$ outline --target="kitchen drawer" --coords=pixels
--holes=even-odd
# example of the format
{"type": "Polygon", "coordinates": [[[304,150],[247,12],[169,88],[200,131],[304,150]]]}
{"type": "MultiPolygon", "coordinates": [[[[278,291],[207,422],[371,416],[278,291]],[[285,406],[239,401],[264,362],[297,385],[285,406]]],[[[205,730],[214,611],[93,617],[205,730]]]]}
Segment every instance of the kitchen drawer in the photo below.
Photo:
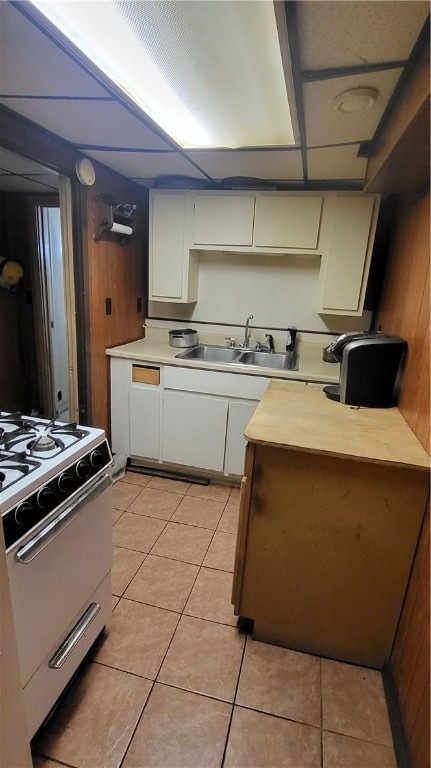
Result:
{"type": "Polygon", "coordinates": [[[166,366],[164,374],[164,383],[165,389],[172,389],[216,395],[221,395],[246,399],[259,400],[271,379],[265,377],[245,375],[236,373],[224,373],[197,369],[166,366]]]}
{"type": "Polygon", "coordinates": [[[31,739],[46,717],[83,659],[102,630],[109,620],[111,615],[111,575],[109,572],[92,595],[84,604],[62,636],[58,638],[55,646],[50,649],[45,659],[26,685],[23,691],[28,733],[29,738],[31,739]],[[61,643],[65,639],[84,613],[85,609],[93,602],[101,606],[101,609],[89,626],[87,630],[60,668],[54,669],[48,666],[50,660],[61,643]]]}
{"type": "Polygon", "coordinates": [[[132,365],[132,381],[136,383],[141,383],[153,385],[159,386],[160,382],[160,369],[155,367],[144,366],[136,365],[132,365]]]}

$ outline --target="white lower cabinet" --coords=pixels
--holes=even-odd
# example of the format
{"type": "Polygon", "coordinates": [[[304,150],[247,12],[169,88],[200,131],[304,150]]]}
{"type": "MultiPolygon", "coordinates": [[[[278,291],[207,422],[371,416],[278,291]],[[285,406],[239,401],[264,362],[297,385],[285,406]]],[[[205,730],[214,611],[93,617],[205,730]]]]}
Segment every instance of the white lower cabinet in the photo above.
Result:
{"type": "Polygon", "coordinates": [[[165,391],[163,403],[162,442],[162,461],[221,472],[223,472],[225,447],[228,402],[224,399],[191,393],[165,391]]]}
{"type": "Polygon", "coordinates": [[[154,464],[204,470],[225,475],[243,476],[245,444],[243,433],[269,380],[264,377],[178,367],[111,357],[111,424],[113,452],[154,464]]]}
{"type": "Polygon", "coordinates": [[[227,432],[226,441],[225,464],[224,468],[225,474],[243,475],[244,471],[244,462],[246,442],[244,435],[245,428],[250,420],[259,401],[239,401],[233,400],[229,402],[227,432]]]}
{"type": "Polygon", "coordinates": [[[129,416],[130,456],[159,460],[160,456],[160,390],[157,388],[131,384],[129,391],[129,416]]]}

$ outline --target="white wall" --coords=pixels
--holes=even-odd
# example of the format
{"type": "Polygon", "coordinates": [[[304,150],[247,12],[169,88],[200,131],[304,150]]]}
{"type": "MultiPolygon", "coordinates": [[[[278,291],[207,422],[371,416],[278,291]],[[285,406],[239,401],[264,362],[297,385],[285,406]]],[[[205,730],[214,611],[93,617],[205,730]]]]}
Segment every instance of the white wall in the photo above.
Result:
{"type": "Polygon", "coordinates": [[[366,311],[362,317],[319,315],[313,310],[318,303],[318,282],[321,256],[311,255],[271,255],[213,252],[200,252],[198,303],[184,305],[172,303],[149,302],[149,316],[156,318],[170,318],[237,325],[244,324],[247,315],[254,314],[253,325],[265,328],[285,328],[291,324],[301,330],[339,332],[350,330],[369,330],[372,313],[366,311]]]}

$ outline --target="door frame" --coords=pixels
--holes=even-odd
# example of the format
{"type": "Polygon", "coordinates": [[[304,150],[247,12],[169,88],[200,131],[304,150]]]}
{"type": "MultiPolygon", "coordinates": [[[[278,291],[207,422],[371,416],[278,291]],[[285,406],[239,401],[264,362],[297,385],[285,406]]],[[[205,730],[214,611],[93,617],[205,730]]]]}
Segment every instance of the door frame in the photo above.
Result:
{"type": "Polygon", "coordinates": [[[78,362],[76,332],[76,301],[73,253],[72,212],[72,196],[70,178],[59,174],[59,194],[55,203],[52,195],[28,195],[28,216],[30,237],[34,253],[32,261],[32,271],[34,320],[40,400],[45,417],[51,417],[53,385],[51,358],[51,344],[49,336],[47,276],[41,262],[36,221],[36,207],[59,207],[60,211],[64,283],[63,284],[65,307],[69,394],[69,409],[70,421],[79,421],[78,374],[78,362]]]}

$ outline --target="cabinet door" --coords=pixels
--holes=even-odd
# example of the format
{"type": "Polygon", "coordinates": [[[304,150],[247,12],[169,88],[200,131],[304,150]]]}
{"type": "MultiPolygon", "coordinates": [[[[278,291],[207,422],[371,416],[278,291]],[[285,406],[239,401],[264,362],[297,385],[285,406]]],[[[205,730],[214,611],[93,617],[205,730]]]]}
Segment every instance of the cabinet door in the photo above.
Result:
{"type": "Polygon", "coordinates": [[[244,471],[244,462],[245,450],[247,442],[244,437],[244,431],[254,412],[257,405],[257,401],[231,401],[229,404],[226,446],[225,473],[239,475],[243,475],[244,471]]]}
{"type": "Polygon", "coordinates": [[[264,247],[310,249],[316,249],[318,244],[320,222],[323,198],[318,196],[295,196],[278,194],[266,196],[256,196],[256,202],[253,246],[264,247]]]}
{"type": "Polygon", "coordinates": [[[159,388],[148,386],[135,386],[131,385],[129,392],[130,450],[130,456],[154,459],[159,459],[160,455],[160,392],[159,388]]]}
{"type": "Polygon", "coordinates": [[[184,231],[185,223],[185,195],[176,193],[156,195],[152,198],[151,219],[150,262],[150,294],[149,298],[154,300],[181,299],[183,294],[184,231]]]}
{"type": "Polygon", "coordinates": [[[329,313],[334,310],[346,314],[361,314],[373,241],[373,214],[377,199],[373,196],[338,196],[336,202],[326,256],[326,263],[323,267],[321,311],[329,313]]]}
{"type": "Polygon", "coordinates": [[[162,446],[162,460],[166,462],[218,471],[222,471],[224,463],[225,442],[228,404],[226,400],[208,396],[169,391],[165,391],[163,405],[162,446]]]}
{"type": "Polygon", "coordinates": [[[197,247],[201,245],[252,246],[254,207],[254,195],[209,195],[201,194],[195,196],[194,227],[194,243],[197,247]]]}

